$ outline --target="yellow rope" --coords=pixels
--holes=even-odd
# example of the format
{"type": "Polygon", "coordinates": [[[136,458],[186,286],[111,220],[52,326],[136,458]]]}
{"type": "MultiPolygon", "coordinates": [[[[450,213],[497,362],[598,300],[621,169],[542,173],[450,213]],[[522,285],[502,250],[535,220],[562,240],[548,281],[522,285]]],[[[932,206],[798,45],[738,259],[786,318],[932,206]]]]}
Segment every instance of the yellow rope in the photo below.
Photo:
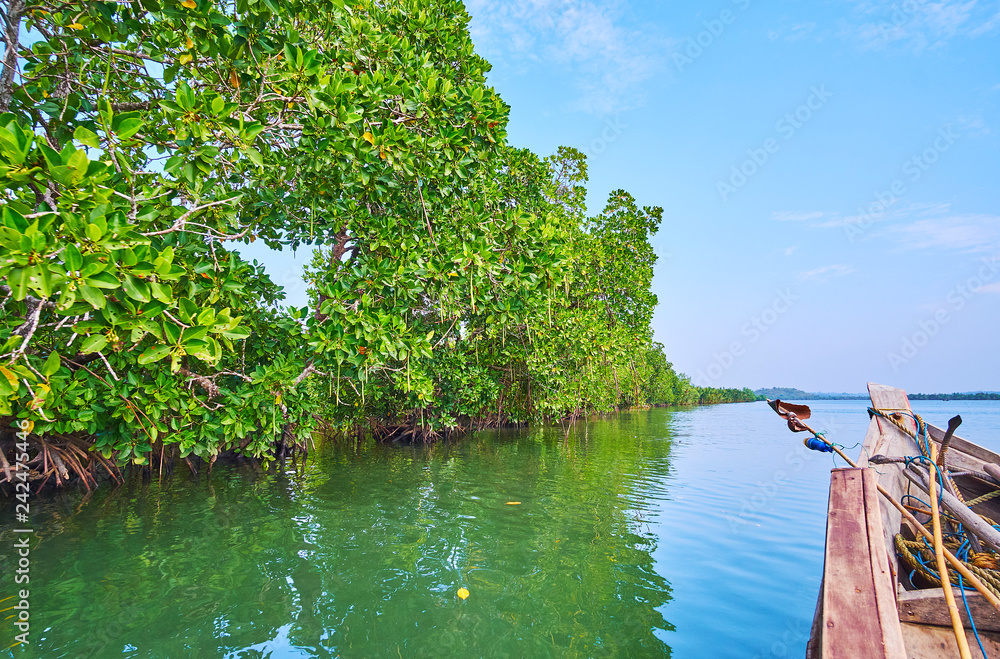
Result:
{"type": "MultiPolygon", "coordinates": [[[[929,569],[925,563],[933,563],[934,555],[924,542],[907,540],[900,534],[896,534],[894,541],[897,552],[908,566],[919,573],[934,585],[941,586],[941,581],[937,575],[929,569]],[[919,555],[923,563],[917,556],[919,555]]],[[[974,555],[973,561],[961,561],[972,573],[976,575],[991,592],[1000,596],[1000,570],[985,566],[996,565],[996,556],[984,553],[974,555]]],[[[949,571],[949,580],[955,585],[959,585],[960,581],[958,573],[949,571]]],[[[953,546],[953,551],[958,548],[953,546]]]]}
{"type": "MultiPolygon", "coordinates": [[[[915,441],[922,455],[925,449],[916,438],[920,428],[926,428],[926,424],[920,415],[907,410],[892,411],[875,408],[870,408],[877,414],[891,423],[915,441]],[[918,432],[911,431],[903,424],[902,420],[897,420],[893,415],[902,413],[912,414],[918,427],[918,432]]],[[[950,486],[950,490],[964,505],[971,506],[972,504],[966,502],[960,490],[945,467],[940,470],[950,486]]],[[[929,430],[927,434],[928,441],[930,441],[929,430]]],[[[995,497],[998,493],[993,494],[995,497]]]]}
{"type": "Polygon", "coordinates": [[[965,502],[967,506],[971,507],[981,503],[983,503],[999,496],[1000,496],[1000,489],[998,489],[983,495],[975,498],[969,501],[965,502]]]}

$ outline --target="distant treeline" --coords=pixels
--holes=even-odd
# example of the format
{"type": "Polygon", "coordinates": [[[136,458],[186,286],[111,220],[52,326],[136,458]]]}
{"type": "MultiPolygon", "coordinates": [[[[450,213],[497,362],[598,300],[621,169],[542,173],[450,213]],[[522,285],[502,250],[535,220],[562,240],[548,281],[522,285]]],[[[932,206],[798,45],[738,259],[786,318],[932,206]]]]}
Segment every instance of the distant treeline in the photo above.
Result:
{"type": "Polygon", "coordinates": [[[736,389],[728,389],[708,387],[697,387],[696,389],[699,396],[698,404],[704,405],[726,403],[730,403],[753,402],[757,399],[754,392],[750,388],[736,389]]]}
{"type": "Polygon", "coordinates": [[[964,393],[938,394],[909,394],[909,400],[1000,400],[1000,393],[996,392],[968,392],[964,393]]]}
{"type": "Polygon", "coordinates": [[[835,393],[811,393],[795,388],[784,388],[776,387],[774,388],[759,389],[754,391],[756,400],[778,399],[785,400],[859,400],[868,399],[867,394],[835,393]]]}
{"type": "MultiPolygon", "coordinates": [[[[870,397],[865,394],[835,393],[810,393],[796,388],[767,388],[753,391],[757,400],[777,399],[786,400],[866,400],[870,397]]],[[[938,394],[908,394],[909,400],[1000,400],[1000,392],[966,392],[964,393],[938,394]]]]}

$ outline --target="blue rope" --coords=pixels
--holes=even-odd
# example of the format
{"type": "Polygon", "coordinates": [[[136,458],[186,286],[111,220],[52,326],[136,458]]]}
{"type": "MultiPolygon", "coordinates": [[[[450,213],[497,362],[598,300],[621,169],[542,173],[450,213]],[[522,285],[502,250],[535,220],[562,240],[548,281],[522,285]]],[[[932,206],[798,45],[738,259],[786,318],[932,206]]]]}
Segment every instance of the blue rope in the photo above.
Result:
{"type": "Polygon", "coordinates": [[[914,463],[923,462],[927,462],[934,468],[937,480],[939,484],[939,507],[942,507],[943,497],[943,493],[945,489],[944,482],[944,478],[938,465],[922,454],[921,456],[909,456],[905,457],[904,462],[907,467],[914,463]]]}
{"type": "Polygon", "coordinates": [[[966,589],[964,585],[962,576],[959,572],[959,583],[964,605],[973,631],[979,647],[984,659],[988,659],[984,649],[971,613],[966,594],[966,589]]]}

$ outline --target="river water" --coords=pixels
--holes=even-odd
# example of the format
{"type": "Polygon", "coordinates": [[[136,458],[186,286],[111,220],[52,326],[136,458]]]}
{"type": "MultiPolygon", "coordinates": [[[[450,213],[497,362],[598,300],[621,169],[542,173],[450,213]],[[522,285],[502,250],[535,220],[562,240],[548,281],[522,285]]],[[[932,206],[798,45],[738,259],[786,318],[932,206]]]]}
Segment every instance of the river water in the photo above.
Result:
{"type": "MultiPolygon", "coordinates": [[[[193,479],[180,472],[162,483],[137,481],[91,494],[67,493],[32,501],[31,647],[7,652],[16,657],[282,658],[287,657],[803,657],[821,574],[831,455],[808,452],[763,402],[687,409],[635,412],[560,428],[491,432],[428,447],[395,447],[366,442],[328,445],[299,470],[217,468],[210,478],[193,479]]],[[[966,420],[959,435],[1000,451],[1000,403],[915,401],[915,410],[940,427],[956,412],[966,420]]],[[[848,448],[862,441],[868,420],[863,401],[812,402],[814,427],[848,448]]],[[[0,510],[0,570],[5,598],[13,593],[13,508],[0,510]]],[[[5,641],[14,635],[9,619],[0,626],[5,641]]]]}

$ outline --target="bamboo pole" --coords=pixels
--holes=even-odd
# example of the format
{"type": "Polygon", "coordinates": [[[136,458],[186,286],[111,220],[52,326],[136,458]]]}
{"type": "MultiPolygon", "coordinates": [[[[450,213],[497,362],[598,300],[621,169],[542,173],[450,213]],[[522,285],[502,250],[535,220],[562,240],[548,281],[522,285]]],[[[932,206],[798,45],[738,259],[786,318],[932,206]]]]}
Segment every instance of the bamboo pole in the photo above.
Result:
{"type": "MultiPolygon", "coordinates": [[[[937,494],[937,478],[932,474],[930,477],[929,492],[932,516],[933,540],[939,575],[959,650],[962,659],[971,659],[971,654],[960,615],[958,610],[948,572],[947,565],[943,552],[944,548],[942,538],[941,524],[939,514],[937,494]]],[[[930,458],[933,464],[936,459],[936,448],[931,444],[930,449],[930,458]]]]}

